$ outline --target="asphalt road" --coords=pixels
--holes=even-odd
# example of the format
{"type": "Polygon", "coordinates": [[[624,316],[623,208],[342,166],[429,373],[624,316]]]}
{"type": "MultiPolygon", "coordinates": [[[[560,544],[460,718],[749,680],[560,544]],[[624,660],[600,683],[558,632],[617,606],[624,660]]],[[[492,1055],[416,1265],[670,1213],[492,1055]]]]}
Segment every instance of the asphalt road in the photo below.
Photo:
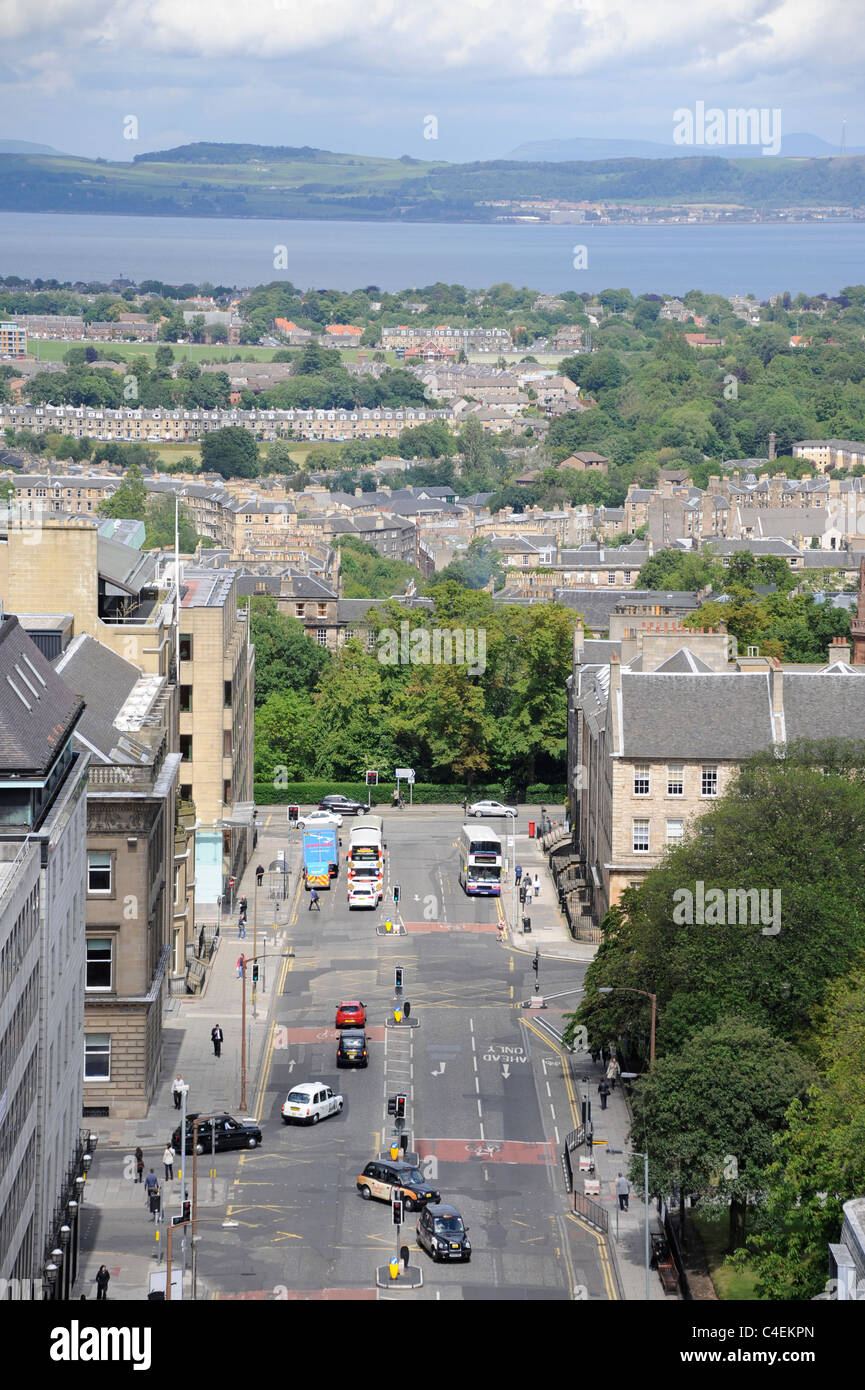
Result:
{"type": "MultiPolygon", "coordinates": [[[[400,1236],[423,1271],[422,1299],[562,1299],[610,1296],[593,1237],[567,1217],[557,1142],[574,1125],[573,1098],[566,1096],[560,1059],[533,1029],[520,1003],[533,992],[531,958],[498,941],[498,900],[466,897],[458,883],[456,842],[461,822],[460,811],[426,808],[387,815],[386,896],[376,912],[347,909],[345,871],[321,897],[321,913],[308,912],[304,894],[289,934],[295,955],[285,966],[274,1015],[277,1028],[256,1107],[265,1136],[262,1149],[216,1159],[236,1176],[225,1209],[208,1209],[199,1224],[199,1274],[222,1297],[289,1298],[300,1296],[375,1297],[375,1267],[384,1265],[398,1243],[388,1203],[362,1201],[355,1182],[365,1164],[382,1152],[394,1128],[386,1109],[387,1096],[403,1090],[408,1096],[408,1131],[425,1175],[461,1213],[471,1232],[473,1255],[470,1264],[439,1265],[414,1245],[416,1214],[408,1214],[400,1236]],[[335,1006],[341,998],[361,998],[367,1005],[371,1063],[366,1070],[336,1068],[335,1006]],[[280,1108],[293,1083],[320,1079],[346,1098],[343,1112],[314,1126],[283,1126],[280,1108]],[[392,1014],[395,963],[402,964],[414,1028],[385,1028],[392,1014]],[[383,923],[397,881],[406,936],[376,935],[376,924],[383,923]]],[[[545,993],[580,985],[584,966],[562,961],[544,965],[545,993]]],[[[343,851],[352,822],[343,826],[343,851]]]]}

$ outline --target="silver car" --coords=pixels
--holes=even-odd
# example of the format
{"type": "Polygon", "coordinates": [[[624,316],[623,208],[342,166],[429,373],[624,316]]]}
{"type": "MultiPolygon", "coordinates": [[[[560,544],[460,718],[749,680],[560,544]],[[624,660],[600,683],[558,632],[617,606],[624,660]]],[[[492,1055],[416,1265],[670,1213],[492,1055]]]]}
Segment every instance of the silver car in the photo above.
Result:
{"type": "Polygon", "coordinates": [[[478,818],[485,817],[503,817],[507,816],[516,818],[518,814],[517,808],[507,806],[497,801],[491,800],[481,800],[469,806],[467,814],[478,818]]]}

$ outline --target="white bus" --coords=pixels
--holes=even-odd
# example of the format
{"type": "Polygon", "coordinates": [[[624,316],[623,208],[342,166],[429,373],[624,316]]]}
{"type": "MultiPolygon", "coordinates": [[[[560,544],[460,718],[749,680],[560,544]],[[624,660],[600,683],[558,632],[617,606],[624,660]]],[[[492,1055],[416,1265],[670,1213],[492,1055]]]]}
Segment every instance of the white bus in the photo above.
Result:
{"type": "Polygon", "coordinates": [[[501,895],[502,848],[501,837],[486,825],[464,825],[460,836],[460,867],[459,876],[461,885],[467,894],[501,895]]]}

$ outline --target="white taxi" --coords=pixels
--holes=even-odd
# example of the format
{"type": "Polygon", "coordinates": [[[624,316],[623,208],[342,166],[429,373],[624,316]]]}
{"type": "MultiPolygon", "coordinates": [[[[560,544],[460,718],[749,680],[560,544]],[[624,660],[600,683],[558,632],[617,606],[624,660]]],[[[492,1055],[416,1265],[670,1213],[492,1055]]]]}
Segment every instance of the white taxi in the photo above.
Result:
{"type": "Polygon", "coordinates": [[[315,1124],[320,1120],[334,1114],[338,1114],[343,1109],[344,1099],[342,1095],[336,1094],[323,1081],[301,1083],[291,1089],[282,1108],[282,1117],[285,1124],[296,1122],[315,1124]]]}

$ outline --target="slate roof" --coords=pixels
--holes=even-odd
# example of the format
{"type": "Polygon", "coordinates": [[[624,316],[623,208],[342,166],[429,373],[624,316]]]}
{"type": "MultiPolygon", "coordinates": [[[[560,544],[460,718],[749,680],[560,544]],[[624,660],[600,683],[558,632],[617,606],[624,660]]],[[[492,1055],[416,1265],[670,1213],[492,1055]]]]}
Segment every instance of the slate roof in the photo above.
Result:
{"type": "Polygon", "coordinates": [[[577,610],[584,615],[586,627],[591,631],[605,631],[609,629],[610,614],[614,611],[618,602],[631,593],[627,590],[612,588],[593,587],[589,589],[558,588],[554,590],[554,600],[566,607],[577,610]]]}
{"type": "Polygon", "coordinates": [[[44,778],[59,755],[82,714],[84,703],[50,665],[13,614],[0,619],[0,769],[4,777],[14,776],[44,778]]]}
{"type": "Polygon", "coordinates": [[[156,561],[152,553],[144,553],[117,540],[99,535],[97,539],[97,556],[99,576],[116,588],[121,589],[131,595],[137,595],[141,590],[154,582],[156,561]]]}
{"type": "Polygon", "coordinates": [[[839,672],[785,673],[783,681],[786,738],[789,742],[801,738],[813,740],[824,738],[842,730],[844,738],[865,739],[865,685],[860,683],[865,671],[863,667],[851,667],[849,675],[839,672]]]}
{"type": "Polygon", "coordinates": [[[678,761],[701,758],[705,760],[738,760],[772,746],[773,736],[768,675],[715,673],[688,675],[659,673],[633,673],[623,668],[621,675],[622,699],[621,721],[622,735],[621,754],[626,757],[669,758],[678,761]]]}
{"type": "Polygon", "coordinates": [[[713,668],[699,658],[687,647],[683,647],[665,661],[655,668],[656,673],[706,673],[711,672],[713,668]]]}
{"type": "MultiPolygon", "coordinates": [[[[140,670],[89,635],[83,634],[74,640],[55,664],[55,668],[73,691],[85,701],[86,707],[75,732],[101,762],[108,763],[136,764],[148,760],[147,748],[122,732],[115,722],[132,691],[142,678],[140,670]]],[[[154,699],[162,683],[157,677],[151,693],[154,699]]]]}

